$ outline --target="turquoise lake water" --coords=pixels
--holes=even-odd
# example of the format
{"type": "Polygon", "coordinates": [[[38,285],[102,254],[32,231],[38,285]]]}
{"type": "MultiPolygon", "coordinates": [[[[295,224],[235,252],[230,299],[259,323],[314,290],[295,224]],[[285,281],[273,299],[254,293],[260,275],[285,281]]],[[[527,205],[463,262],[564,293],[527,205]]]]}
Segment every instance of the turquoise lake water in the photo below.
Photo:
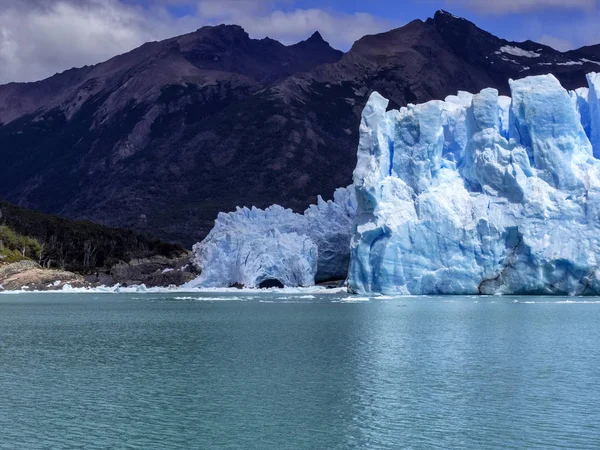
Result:
{"type": "Polygon", "coordinates": [[[29,294],[0,296],[0,449],[126,448],[133,449],[276,449],[521,448],[600,448],[600,299],[571,298],[406,298],[348,302],[339,295],[239,294],[29,294]]]}

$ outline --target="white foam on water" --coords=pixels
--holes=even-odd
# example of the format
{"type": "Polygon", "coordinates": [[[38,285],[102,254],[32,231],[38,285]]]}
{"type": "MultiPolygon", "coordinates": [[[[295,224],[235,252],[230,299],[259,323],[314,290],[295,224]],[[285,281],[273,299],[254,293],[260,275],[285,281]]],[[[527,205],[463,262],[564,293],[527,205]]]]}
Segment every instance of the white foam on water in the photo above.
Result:
{"type": "Polygon", "coordinates": [[[584,300],[578,301],[580,300],[574,301],[567,300],[565,301],[558,301],[554,303],[561,304],[600,304],[600,301],[582,301],[584,300]]]}
{"type": "Polygon", "coordinates": [[[527,301],[513,300],[513,304],[600,304],[600,300],[567,300],[545,301],[527,301]]]}
{"type": "Polygon", "coordinates": [[[61,290],[43,291],[26,289],[14,290],[0,290],[0,294],[20,294],[27,293],[62,294],[68,293],[87,294],[141,293],[147,293],[151,294],[162,293],[178,293],[197,294],[207,293],[220,294],[224,293],[245,294],[256,294],[260,295],[271,294],[275,294],[292,295],[297,294],[306,295],[310,294],[325,295],[335,295],[347,292],[346,288],[338,288],[330,289],[320,286],[289,288],[252,289],[248,288],[239,289],[237,288],[194,288],[172,287],[147,287],[143,284],[124,287],[120,285],[108,286],[101,286],[93,288],[84,287],[80,288],[76,288],[66,283],[61,290]]]}
{"type": "Polygon", "coordinates": [[[182,297],[174,297],[175,300],[180,300],[203,301],[246,301],[247,299],[239,297],[232,296],[208,297],[201,297],[184,296],[182,297]]]}
{"type": "Polygon", "coordinates": [[[350,297],[345,298],[335,301],[335,303],[359,303],[368,302],[372,300],[372,298],[366,297],[348,296],[350,297]]]}

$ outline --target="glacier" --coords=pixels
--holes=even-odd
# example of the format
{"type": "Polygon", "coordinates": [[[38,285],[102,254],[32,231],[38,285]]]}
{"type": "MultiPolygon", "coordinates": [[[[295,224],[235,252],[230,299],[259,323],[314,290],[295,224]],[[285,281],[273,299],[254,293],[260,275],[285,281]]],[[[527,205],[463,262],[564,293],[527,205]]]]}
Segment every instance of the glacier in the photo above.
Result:
{"type": "Polygon", "coordinates": [[[335,190],[333,200],[325,201],[319,195],[317,205],[311,205],[302,215],[275,204],[265,209],[243,207],[228,213],[219,213],[213,228],[203,241],[194,245],[192,262],[202,273],[185,287],[225,287],[237,285],[252,288],[263,287],[265,282],[274,281],[286,287],[311,286],[320,281],[341,280],[346,278],[350,261],[349,250],[353,223],[357,205],[353,186],[335,190]]]}
{"type": "Polygon", "coordinates": [[[357,165],[353,175],[356,194],[357,209],[350,251],[351,259],[348,277],[349,290],[358,293],[409,294],[543,294],[600,295],[600,161],[600,74],[590,73],[587,77],[589,87],[567,92],[551,74],[510,81],[511,97],[500,96],[495,89],[486,89],[475,95],[462,92],[444,99],[387,111],[388,101],[377,93],[372,94],[362,114],[357,165]]]}

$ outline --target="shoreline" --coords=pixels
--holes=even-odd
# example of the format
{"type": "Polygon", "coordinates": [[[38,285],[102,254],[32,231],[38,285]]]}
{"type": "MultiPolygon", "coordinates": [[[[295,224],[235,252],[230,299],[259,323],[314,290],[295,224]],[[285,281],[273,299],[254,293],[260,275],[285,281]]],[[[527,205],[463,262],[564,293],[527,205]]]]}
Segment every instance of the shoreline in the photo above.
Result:
{"type": "Polygon", "coordinates": [[[124,286],[120,285],[91,287],[73,287],[67,284],[62,289],[44,290],[31,290],[27,289],[15,290],[0,290],[0,295],[39,294],[112,294],[127,293],[150,294],[173,293],[240,294],[297,294],[301,295],[310,294],[318,294],[323,295],[348,293],[346,288],[336,288],[332,289],[320,286],[292,288],[267,288],[263,289],[247,288],[209,288],[185,287],[181,286],[177,287],[147,287],[144,285],[124,286]]]}

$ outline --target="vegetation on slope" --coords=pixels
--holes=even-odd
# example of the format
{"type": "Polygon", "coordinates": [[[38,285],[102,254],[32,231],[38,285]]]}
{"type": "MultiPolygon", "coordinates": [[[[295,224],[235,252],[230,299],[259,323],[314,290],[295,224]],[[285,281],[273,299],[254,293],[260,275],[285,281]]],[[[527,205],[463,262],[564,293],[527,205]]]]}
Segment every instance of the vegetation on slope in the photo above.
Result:
{"type": "Polygon", "coordinates": [[[37,240],[27,236],[23,236],[15,232],[5,225],[0,225],[0,263],[12,263],[27,259],[38,260],[41,254],[42,245],[37,240]]]}
{"type": "Polygon", "coordinates": [[[108,228],[91,222],[71,220],[26,209],[0,200],[0,238],[4,246],[5,262],[12,262],[24,259],[33,259],[45,267],[88,273],[98,270],[108,268],[120,261],[128,262],[132,259],[156,256],[176,257],[186,252],[181,246],[168,243],[147,235],[129,230],[108,228]]]}

